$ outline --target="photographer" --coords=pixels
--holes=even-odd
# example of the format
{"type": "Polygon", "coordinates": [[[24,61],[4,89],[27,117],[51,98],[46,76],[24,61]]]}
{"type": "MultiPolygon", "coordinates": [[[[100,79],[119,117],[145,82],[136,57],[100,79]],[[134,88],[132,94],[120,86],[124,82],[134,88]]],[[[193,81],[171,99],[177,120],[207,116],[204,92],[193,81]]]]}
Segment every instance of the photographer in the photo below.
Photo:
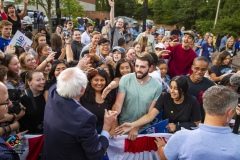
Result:
{"type": "Polygon", "coordinates": [[[71,20],[67,20],[66,22],[66,26],[63,30],[62,35],[62,39],[64,39],[64,37],[68,37],[66,36],[71,37],[72,37],[73,33],[73,29],[74,25],[72,21],[71,20]]]}

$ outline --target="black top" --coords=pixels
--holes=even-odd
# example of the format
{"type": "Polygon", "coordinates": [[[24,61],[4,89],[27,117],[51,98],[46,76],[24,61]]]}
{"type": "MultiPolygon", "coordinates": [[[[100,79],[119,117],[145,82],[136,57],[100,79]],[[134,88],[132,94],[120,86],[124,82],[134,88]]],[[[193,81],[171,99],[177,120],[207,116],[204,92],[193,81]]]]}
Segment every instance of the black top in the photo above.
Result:
{"type": "Polygon", "coordinates": [[[103,109],[111,110],[112,108],[112,106],[114,102],[112,101],[109,103],[103,102],[105,103],[100,104],[96,102],[92,103],[93,102],[89,102],[83,97],[85,96],[81,97],[80,101],[81,105],[87,109],[88,110],[95,115],[96,115],[97,118],[96,127],[99,134],[101,133],[104,121],[104,116],[105,110],[103,109]]]}
{"type": "Polygon", "coordinates": [[[196,83],[192,82],[192,81],[189,76],[184,77],[187,79],[189,85],[188,94],[194,96],[197,100],[200,107],[202,118],[202,123],[205,117],[205,113],[203,107],[202,97],[204,92],[209,88],[210,88],[210,87],[215,85],[215,83],[208,79],[204,77],[203,76],[203,80],[198,83],[196,83]]]}
{"type": "Polygon", "coordinates": [[[235,56],[236,54],[236,49],[234,47],[230,48],[227,49],[229,50],[226,50],[226,46],[225,46],[219,51],[221,52],[225,50],[228,51],[230,53],[231,57],[235,56]]]}
{"type": "Polygon", "coordinates": [[[19,121],[20,125],[20,131],[23,131],[28,130],[29,135],[30,134],[33,134],[38,133],[36,134],[41,134],[43,133],[42,126],[43,119],[44,117],[45,101],[43,94],[43,93],[36,97],[34,97],[37,107],[38,108],[34,109],[31,99],[31,98],[26,95],[25,95],[21,98],[21,102],[24,107],[26,107],[25,114],[19,121]]]}
{"type": "MultiPolygon", "coordinates": [[[[185,95],[184,100],[181,104],[175,104],[172,98],[171,97],[170,93],[165,93],[160,96],[156,103],[155,107],[160,113],[163,109],[162,119],[169,119],[169,123],[178,123],[191,122],[200,121],[201,119],[200,107],[199,106],[196,98],[190,95],[185,95]]],[[[183,126],[184,128],[191,129],[189,128],[183,126]]]]}
{"type": "Polygon", "coordinates": [[[12,29],[12,33],[14,36],[18,29],[20,32],[21,28],[21,21],[19,16],[17,15],[16,14],[17,18],[17,21],[12,20],[9,15],[8,17],[8,21],[12,23],[13,24],[12,29]]]}
{"type": "Polygon", "coordinates": [[[226,73],[231,73],[232,71],[231,67],[227,65],[223,65],[219,66],[213,65],[211,68],[211,72],[215,73],[217,77],[218,77],[226,73]]]}
{"type": "Polygon", "coordinates": [[[74,60],[77,60],[78,61],[80,57],[81,52],[83,48],[85,45],[80,42],[74,41],[71,43],[72,53],[73,51],[74,60]]]}

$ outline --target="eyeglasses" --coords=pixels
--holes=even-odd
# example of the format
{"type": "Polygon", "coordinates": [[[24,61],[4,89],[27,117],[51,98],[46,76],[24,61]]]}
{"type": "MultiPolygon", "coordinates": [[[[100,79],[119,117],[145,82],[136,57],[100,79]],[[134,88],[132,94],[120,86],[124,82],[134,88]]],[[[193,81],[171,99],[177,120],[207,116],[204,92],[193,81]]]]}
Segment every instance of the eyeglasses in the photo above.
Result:
{"type": "Polygon", "coordinates": [[[96,69],[108,71],[110,69],[106,67],[99,67],[96,69]]]}
{"type": "Polygon", "coordinates": [[[119,23],[123,23],[123,21],[116,21],[119,23]]]}
{"type": "Polygon", "coordinates": [[[194,70],[198,71],[201,70],[199,71],[203,72],[207,70],[207,68],[194,67],[193,68],[194,70]]]}
{"type": "Polygon", "coordinates": [[[26,63],[27,62],[28,63],[36,60],[33,58],[30,59],[27,59],[26,63]]]}
{"type": "Polygon", "coordinates": [[[1,105],[7,105],[11,102],[10,101],[8,97],[7,100],[5,102],[1,103],[0,104],[1,105]]]}
{"type": "Polygon", "coordinates": [[[111,45],[108,43],[104,44],[100,44],[100,46],[107,47],[109,47],[111,45]]]}

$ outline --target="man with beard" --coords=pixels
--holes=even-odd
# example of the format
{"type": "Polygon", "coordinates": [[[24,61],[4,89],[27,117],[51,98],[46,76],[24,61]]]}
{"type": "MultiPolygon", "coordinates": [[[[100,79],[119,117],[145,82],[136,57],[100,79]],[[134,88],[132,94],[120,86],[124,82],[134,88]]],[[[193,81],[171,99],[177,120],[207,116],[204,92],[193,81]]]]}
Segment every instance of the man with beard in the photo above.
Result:
{"type": "Polygon", "coordinates": [[[116,21],[116,26],[114,23],[115,19],[114,21],[114,0],[108,0],[109,2],[110,8],[111,6],[110,15],[110,29],[108,35],[108,37],[111,43],[111,48],[112,48],[118,45],[118,41],[120,38],[124,38],[123,32],[120,30],[123,28],[124,20],[122,18],[118,18],[116,21]]]}
{"type": "Polygon", "coordinates": [[[169,47],[159,53],[159,56],[162,56],[163,59],[170,59],[168,64],[169,68],[168,74],[171,78],[172,77],[179,75],[186,75],[191,73],[191,68],[193,61],[196,57],[196,53],[192,50],[191,46],[194,42],[194,37],[195,35],[193,31],[185,31],[184,34],[184,36],[182,40],[182,44],[178,44],[178,42],[171,42],[169,47]]]}
{"type": "MultiPolygon", "coordinates": [[[[162,90],[162,86],[156,80],[149,76],[149,71],[151,66],[153,62],[153,59],[149,53],[145,53],[142,55],[137,57],[135,65],[135,73],[131,73],[124,76],[120,79],[118,92],[117,97],[112,109],[118,111],[119,115],[119,123],[120,125],[126,122],[132,122],[137,120],[150,111],[155,105],[158,98],[161,94],[162,90]]],[[[130,131],[128,135],[128,139],[135,140],[138,134],[139,128],[135,128],[130,131]]],[[[150,125],[145,125],[141,129],[145,129],[150,125]]],[[[114,126],[117,127],[117,124],[114,126]]]]}
{"type": "Polygon", "coordinates": [[[71,44],[71,47],[73,52],[74,60],[79,60],[80,54],[82,50],[85,45],[82,43],[81,42],[81,33],[79,29],[74,29],[72,39],[73,37],[73,40],[71,44]]]}
{"type": "Polygon", "coordinates": [[[90,23],[88,23],[84,26],[86,27],[86,31],[82,34],[81,43],[85,44],[86,45],[90,44],[91,40],[90,39],[90,34],[92,33],[93,29],[93,25],[90,23]]]}
{"type": "Polygon", "coordinates": [[[205,117],[205,113],[203,107],[202,97],[204,92],[210,87],[215,85],[214,82],[213,82],[205,77],[204,76],[207,70],[208,70],[208,66],[209,62],[208,61],[205,57],[201,56],[194,59],[193,63],[192,68],[193,73],[189,76],[186,76],[189,86],[188,93],[189,94],[196,97],[198,101],[200,107],[202,118],[201,122],[202,121],[203,122],[205,117]]]}

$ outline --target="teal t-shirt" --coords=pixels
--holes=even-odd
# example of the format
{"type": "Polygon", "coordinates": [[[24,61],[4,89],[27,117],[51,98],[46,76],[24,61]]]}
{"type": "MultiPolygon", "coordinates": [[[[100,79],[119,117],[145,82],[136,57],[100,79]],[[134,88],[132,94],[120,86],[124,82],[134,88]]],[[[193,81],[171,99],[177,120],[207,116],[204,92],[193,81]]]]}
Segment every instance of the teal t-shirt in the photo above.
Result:
{"type": "MultiPolygon", "coordinates": [[[[157,100],[161,94],[162,90],[162,85],[158,83],[155,79],[151,78],[147,83],[141,84],[137,81],[135,74],[136,73],[131,73],[122,77],[119,83],[119,91],[117,91],[125,94],[125,98],[123,104],[119,119],[119,123],[120,125],[124,123],[125,122],[132,122],[137,120],[146,114],[147,114],[149,109],[152,102],[157,100]]],[[[142,128],[143,129],[147,127],[147,125],[142,128]]]]}

